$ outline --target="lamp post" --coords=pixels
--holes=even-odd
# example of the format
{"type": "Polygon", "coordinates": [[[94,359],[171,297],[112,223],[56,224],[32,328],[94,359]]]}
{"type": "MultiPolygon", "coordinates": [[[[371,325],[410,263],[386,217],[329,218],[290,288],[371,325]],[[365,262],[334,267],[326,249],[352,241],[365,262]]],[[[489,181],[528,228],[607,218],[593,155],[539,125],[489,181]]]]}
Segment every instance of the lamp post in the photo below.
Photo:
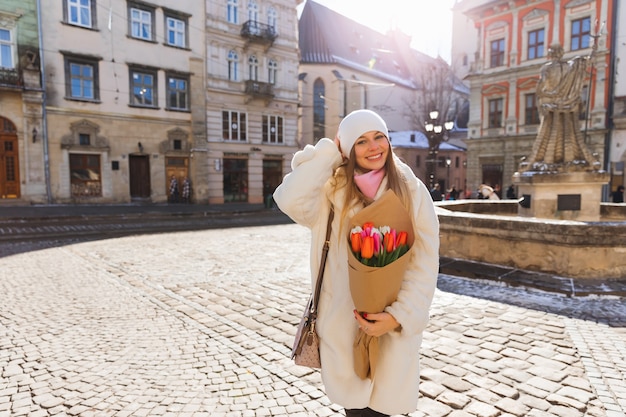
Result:
{"type": "Polygon", "coordinates": [[[429,144],[429,150],[427,162],[428,170],[428,176],[429,188],[432,189],[435,181],[436,165],[438,163],[437,156],[441,142],[449,140],[447,134],[454,126],[454,122],[450,121],[445,122],[442,124],[439,120],[439,111],[434,110],[429,112],[429,119],[426,121],[424,126],[429,144]]]}
{"type": "Polygon", "coordinates": [[[451,189],[450,182],[450,170],[451,162],[452,162],[450,157],[447,157],[446,160],[447,174],[446,185],[446,189],[451,189]]]}

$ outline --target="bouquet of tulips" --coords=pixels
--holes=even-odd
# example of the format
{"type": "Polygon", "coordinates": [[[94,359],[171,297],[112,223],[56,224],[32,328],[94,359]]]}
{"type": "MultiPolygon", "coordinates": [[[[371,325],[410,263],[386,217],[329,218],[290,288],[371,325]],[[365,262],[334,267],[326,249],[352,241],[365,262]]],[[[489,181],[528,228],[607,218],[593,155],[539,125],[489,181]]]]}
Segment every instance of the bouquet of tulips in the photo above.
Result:
{"type": "Polygon", "coordinates": [[[378,228],[371,222],[366,222],[361,226],[357,226],[352,229],[350,236],[351,248],[354,255],[361,263],[368,266],[381,267],[393,262],[408,251],[409,247],[407,243],[408,233],[405,231],[398,232],[394,229],[388,226],[382,226],[378,228]]]}
{"type": "MultiPolygon", "coordinates": [[[[360,312],[375,313],[381,312],[395,301],[400,290],[409,261],[410,250],[413,245],[414,237],[412,218],[398,197],[392,190],[388,190],[376,201],[359,212],[350,219],[350,225],[348,264],[350,291],[355,308],[360,312]],[[373,226],[377,224],[384,225],[378,228],[373,226]]],[[[373,378],[378,358],[378,337],[370,336],[359,330],[354,343],[354,370],[361,379],[373,378]]]]}

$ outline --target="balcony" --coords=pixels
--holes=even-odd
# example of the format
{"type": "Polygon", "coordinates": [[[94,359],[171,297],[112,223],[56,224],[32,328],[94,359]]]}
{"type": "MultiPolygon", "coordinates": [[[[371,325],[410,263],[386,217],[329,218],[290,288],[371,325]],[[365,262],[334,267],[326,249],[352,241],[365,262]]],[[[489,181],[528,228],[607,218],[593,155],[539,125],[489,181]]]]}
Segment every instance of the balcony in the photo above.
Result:
{"type": "Polygon", "coordinates": [[[266,100],[266,104],[272,99],[274,98],[274,88],[273,84],[251,80],[247,80],[245,86],[245,92],[249,97],[249,99],[245,101],[248,102],[252,99],[262,99],[266,100]]]}
{"type": "Polygon", "coordinates": [[[278,35],[274,27],[269,25],[250,20],[243,24],[240,32],[241,36],[247,40],[247,44],[251,42],[261,44],[266,46],[266,49],[270,47],[278,36],[278,35]]]}
{"type": "Polygon", "coordinates": [[[23,85],[21,74],[15,69],[11,68],[4,68],[0,67],[0,87],[12,87],[21,88],[23,85]]]}

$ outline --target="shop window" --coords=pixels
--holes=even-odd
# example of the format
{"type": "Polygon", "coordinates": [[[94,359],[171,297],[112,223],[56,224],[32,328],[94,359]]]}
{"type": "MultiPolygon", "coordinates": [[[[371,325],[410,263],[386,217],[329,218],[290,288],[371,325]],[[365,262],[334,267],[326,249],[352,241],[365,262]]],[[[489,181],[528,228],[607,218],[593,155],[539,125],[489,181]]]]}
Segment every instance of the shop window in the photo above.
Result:
{"type": "Polygon", "coordinates": [[[248,165],[246,159],[236,159],[224,158],[223,163],[223,169],[224,175],[223,179],[224,197],[225,202],[248,202],[248,165]]]}
{"type": "Polygon", "coordinates": [[[88,154],[70,154],[70,173],[71,193],[73,197],[96,197],[102,195],[100,155],[88,154]]]}

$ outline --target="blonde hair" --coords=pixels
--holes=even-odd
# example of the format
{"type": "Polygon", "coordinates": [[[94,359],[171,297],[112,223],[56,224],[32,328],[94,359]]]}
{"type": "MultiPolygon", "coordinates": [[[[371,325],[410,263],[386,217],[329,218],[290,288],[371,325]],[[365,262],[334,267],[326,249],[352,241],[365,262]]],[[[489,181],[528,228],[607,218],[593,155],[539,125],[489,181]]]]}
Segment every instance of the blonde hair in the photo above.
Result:
{"type": "MultiPolygon", "coordinates": [[[[354,180],[354,176],[357,168],[356,157],[354,148],[352,148],[349,157],[335,172],[335,190],[342,188],[346,189],[344,203],[341,215],[341,219],[345,218],[349,210],[360,204],[366,206],[372,203],[373,200],[365,196],[357,186],[354,180]]],[[[385,164],[385,169],[387,180],[387,188],[393,190],[399,197],[408,211],[412,213],[412,200],[410,197],[411,192],[409,188],[407,179],[400,171],[396,163],[394,154],[390,145],[385,164]]]]}

